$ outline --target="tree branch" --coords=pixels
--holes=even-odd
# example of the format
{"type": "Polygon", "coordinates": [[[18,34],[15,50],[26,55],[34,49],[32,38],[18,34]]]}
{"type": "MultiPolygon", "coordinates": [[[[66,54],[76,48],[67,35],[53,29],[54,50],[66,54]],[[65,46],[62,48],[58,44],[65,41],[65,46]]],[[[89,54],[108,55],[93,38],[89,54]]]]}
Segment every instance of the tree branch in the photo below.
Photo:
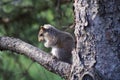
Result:
{"type": "Polygon", "coordinates": [[[71,68],[71,65],[67,63],[62,62],[58,60],[52,58],[52,56],[43,51],[38,48],[31,45],[19,39],[14,38],[10,37],[0,37],[0,50],[8,50],[13,51],[17,53],[23,54],[29,57],[33,60],[40,64],[50,71],[60,75],[61,76],[65,78],[67,78],[69,76],[71,68]]]}

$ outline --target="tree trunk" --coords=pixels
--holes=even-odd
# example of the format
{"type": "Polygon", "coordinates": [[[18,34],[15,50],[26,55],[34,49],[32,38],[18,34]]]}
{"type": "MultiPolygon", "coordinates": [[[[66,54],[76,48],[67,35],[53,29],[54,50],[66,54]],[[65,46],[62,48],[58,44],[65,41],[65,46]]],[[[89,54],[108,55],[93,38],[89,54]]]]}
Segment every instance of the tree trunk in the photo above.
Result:
{"type": "Polygon", "coordinates": [[[73,52],[73,64],[71,73],[70,80],[110,80],[120,80],[120,0],[97,0],[74,0],[74,5],[75,23],[75,29],[76,43],[76,47],[74,51],[73,52]]]}

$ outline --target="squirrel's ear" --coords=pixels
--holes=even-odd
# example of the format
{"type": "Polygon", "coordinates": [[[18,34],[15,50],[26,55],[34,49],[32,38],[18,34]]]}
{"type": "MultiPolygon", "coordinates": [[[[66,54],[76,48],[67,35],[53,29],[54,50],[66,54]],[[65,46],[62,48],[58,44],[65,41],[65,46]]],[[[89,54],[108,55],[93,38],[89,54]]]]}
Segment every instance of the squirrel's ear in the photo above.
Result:
{"type": "Polygon", "coordinates": [[[41,25],[40,29],[45,30],[47,30],[42,26],[41,25]]]}

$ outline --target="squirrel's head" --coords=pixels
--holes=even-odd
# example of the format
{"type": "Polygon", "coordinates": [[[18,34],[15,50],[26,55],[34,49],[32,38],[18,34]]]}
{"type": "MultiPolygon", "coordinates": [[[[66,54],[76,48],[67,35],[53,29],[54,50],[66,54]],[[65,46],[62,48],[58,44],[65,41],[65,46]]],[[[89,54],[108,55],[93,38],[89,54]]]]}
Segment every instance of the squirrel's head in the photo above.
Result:
{"type": "Polygon", "coordinates": [[[44,24],[46,25],[42,26],[42,28],[46,29],[46,30],[51,28],[55,28],[53,26],[49,24],[44,24]]]}
{"type": "Polygon", "coordinates": [[[45,41],[45,37],[47,36],[51,36],[49,35],[53,33],[55,28],[51,25],[49,24],[45,24],[45,25],[40,27],[40,30],[38,36],[38,41],[45,41]]]}
{"type": "Polygon", "coordinates": [[[44,41],[44,33],[46,32],[46,28],[43,27],[45,26],[41,26],[39,32],[38,37],[38,41],[41,41],[39,42],[44,41]]]}

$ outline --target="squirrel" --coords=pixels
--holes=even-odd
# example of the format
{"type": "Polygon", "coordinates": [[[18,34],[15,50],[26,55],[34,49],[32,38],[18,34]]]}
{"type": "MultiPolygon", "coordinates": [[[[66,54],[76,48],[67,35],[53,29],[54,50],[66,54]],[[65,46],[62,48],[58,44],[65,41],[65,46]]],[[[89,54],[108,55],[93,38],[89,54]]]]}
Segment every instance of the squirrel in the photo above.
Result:
{"type": "Polygon", "coordinates": [[[73,36],[69,33],[67,32],[61,31],[57,29],[51,25],[49,24],[45,24],[45,25],[40,27],[40,30],[38,36],[38,41],[43,42],[45,47],[48,48],[52,48],[51,53],[53,56],[54,57],[62,61],[72,64],[72,53],[71,53],[75,45],[73,44],[75,44],[73,36]]]}

